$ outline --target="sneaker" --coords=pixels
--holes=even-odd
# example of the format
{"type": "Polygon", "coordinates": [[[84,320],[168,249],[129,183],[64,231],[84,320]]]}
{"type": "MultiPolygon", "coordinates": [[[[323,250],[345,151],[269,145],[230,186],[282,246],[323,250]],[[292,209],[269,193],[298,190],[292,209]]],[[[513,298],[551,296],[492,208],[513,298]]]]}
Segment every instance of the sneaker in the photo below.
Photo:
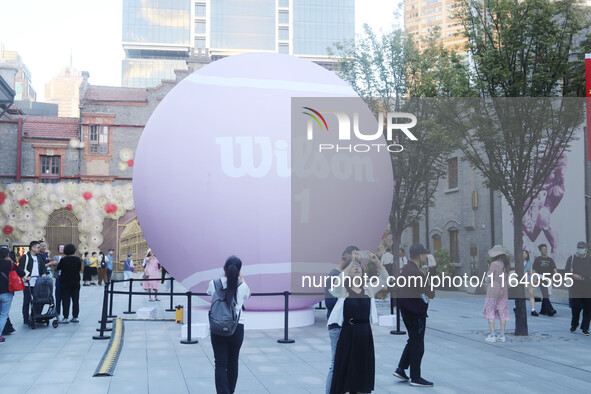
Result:
{"type": "Polygon", "coordinates": [[[558,311],[554,310],[550,312],[549,311],[548,316],[554,316],[557,312],[558,311]]]}
{"type": "Polygon", "coordinates": [[[392,374],[396,377],[404,381],[409,381],[409,377],[406,374],[404,370],[398,367],[394,373],[392,374]]]}
{"type": "Polygon", "coordinates": [[[5,340],[3,336],[0,336],[0,343],[6,342],[5,341],[5,340]]]}
{"type": "Polygon", "coordinates": [[[588,330],[582,330],[583,335],[588,336],[590,336],[590,334],[588,330]]]}
{"type": "Polygon", "coordinates": [[[497,336],[496,341],[499,342],[504,342],[502,343],[506,342],[506,338],[504,333],[501,333],[497,336]]]}
{"type": "Polygon", "coordinates": [[[486,342],[496,342],[497,340],[496,335],[494,333],[490,333],[485,339],[486,342]]]}
{"type": "Polygon", "coordinates": [[[419,379],[415,379],[411,380],[410,384],[411,386],[424,387],[433,387],[433,383],[422,378],[417,378],[419,379]]]}
{"type": "Polygon", "coordinates": [[[150,297],[148,301],[152,302],[155,301],[151,298],[150,297]]]}
{"type": "Polygon", "coordinates": [[[70,322],[73,323],[79,323],[79,322],[78,318],[75,318],[75,317],[71,319],[70,322]]]}
{"type": "Polygon", "coordinates": [[[68,324],[69,322],[69,320],[68,319],[64,317],[63,319],[58,322],[61,324],[68,324]]]}
{"type": "Polygon", "coordinates": [[[539,316],[538,312],[534,310],[531,311],[531,316],[539,316]]]}
{"type": "Polygon", "coordinates": [[[571,334],[575,333],[577,328],[577,326],[571,326],[570,331],[571,334]]]}

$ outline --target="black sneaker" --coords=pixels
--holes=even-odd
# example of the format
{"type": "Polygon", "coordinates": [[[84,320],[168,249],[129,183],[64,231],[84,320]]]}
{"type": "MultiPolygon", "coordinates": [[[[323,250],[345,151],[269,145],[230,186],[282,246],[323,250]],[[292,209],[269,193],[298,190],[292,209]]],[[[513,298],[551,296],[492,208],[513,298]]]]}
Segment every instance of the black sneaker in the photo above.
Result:
{"type": "Polygon", "coordinates": [[[558,311],[554,310],[550,312],[549,311],[548,316],[554,316],[557,312],[558,311]]]}
{"type": "Polygon", "coordinates": [[[409,377],[408,377],[403,369],[399,368],[397,368],[395,372],[392,374],[396,377],[404,381],[409,381],[409,377]]]}
{"type": "Polygon", "coordinates": [[[588,336],[590,336],[590,334],[588,330],[582,330],[583,335],[588,336]]]}
{"type": "Polygon", "coordinates": [[[411,386],[424,387],[433,387],[433,383],[422,378],[417,378],[419,379],[415,379],[411,380],[410,384],[411,386]]]}
{"type": "Polygon", "coordinates": [[[575,333],[577,328],[577,326],[571,326],[570,331],[570,333],[575,333]]]}
{"type": "Polygon", "coordinates": [[[539,316],[538,312],[534,310],[531,311],[531,316],[539,316]]]}

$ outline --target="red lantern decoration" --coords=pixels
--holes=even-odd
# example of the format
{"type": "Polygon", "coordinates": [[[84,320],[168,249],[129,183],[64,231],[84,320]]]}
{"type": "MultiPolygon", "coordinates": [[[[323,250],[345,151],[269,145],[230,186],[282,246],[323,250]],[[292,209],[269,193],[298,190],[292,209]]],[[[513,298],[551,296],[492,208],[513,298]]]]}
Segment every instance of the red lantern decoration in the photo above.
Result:
{"type": "Polygon", "coordinates": [[[14,229],[13,228],[13,227],[9,225],[5,225],[3,229],[4,234],[7,234],[8,235],[12,233],[14,229]]]}
{"type": "Polygon", "coordinates": [[[6,194],[2,192],[0,192],[0,204],[1,206],[4,202],[6,198],[6,194]]]}
{"type": "Polygon", "coordinates": [[[66,207],[67,210],[71,210],[72,209],[72,205],[70,204],[69,203],[66,207]]]}
{"type": "Polygon", "coordinates": [[[23,206],[29,203],[24,199],[22,199],[20,200],[19,201],[20,206],[23,206]]]}
{"type": "Polygon", "coordinates": [[[88,191],[87,191],[83,193],[83,198],[86,200],[88,200],[92,198],[92,193],[88,191]]]}
{"type": "Polygon", "coordinates": [[[134,161],[135,160],[131,159],[127,161],[127,163],[129,167],[133,167],[134,163],[134,161]]]}
{"type": "Polygon", "coordinates": [[[105,210],[107,214],[112,214],[116,212],[117,211],[117,207],[116,204],[112,203],[107,203],[105,206],[105,210]]]}

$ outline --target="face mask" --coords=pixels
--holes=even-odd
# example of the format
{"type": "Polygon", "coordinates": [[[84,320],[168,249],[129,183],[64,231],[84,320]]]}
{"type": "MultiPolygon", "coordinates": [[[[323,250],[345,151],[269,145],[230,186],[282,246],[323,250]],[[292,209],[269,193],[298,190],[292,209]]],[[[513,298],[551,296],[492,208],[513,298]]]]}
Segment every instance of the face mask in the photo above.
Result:
{"type": "Polygon", "coordinates": [[[586,252],[586,250],[584,249],[579,248],[578,247],[577,252],[580,255],[584,255],[586,252]]]}

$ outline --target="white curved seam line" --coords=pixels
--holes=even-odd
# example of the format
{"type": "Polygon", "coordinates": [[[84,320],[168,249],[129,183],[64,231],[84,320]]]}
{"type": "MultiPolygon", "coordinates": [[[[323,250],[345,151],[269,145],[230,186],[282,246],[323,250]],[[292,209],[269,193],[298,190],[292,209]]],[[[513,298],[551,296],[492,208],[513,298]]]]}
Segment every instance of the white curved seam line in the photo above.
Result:
{"type": "Polygon", "coordinates": [[[316,83],[291,81],[249,78],[207,76],[196,74],[192,74],[185,79],[197,84],[216,86],[243,87],[263,89],[298,91],[310,93],[316,93],[337,94],[349,97],[356,97],[357,95],[353,93],[350,87],[346,86],[316,83]]]}

